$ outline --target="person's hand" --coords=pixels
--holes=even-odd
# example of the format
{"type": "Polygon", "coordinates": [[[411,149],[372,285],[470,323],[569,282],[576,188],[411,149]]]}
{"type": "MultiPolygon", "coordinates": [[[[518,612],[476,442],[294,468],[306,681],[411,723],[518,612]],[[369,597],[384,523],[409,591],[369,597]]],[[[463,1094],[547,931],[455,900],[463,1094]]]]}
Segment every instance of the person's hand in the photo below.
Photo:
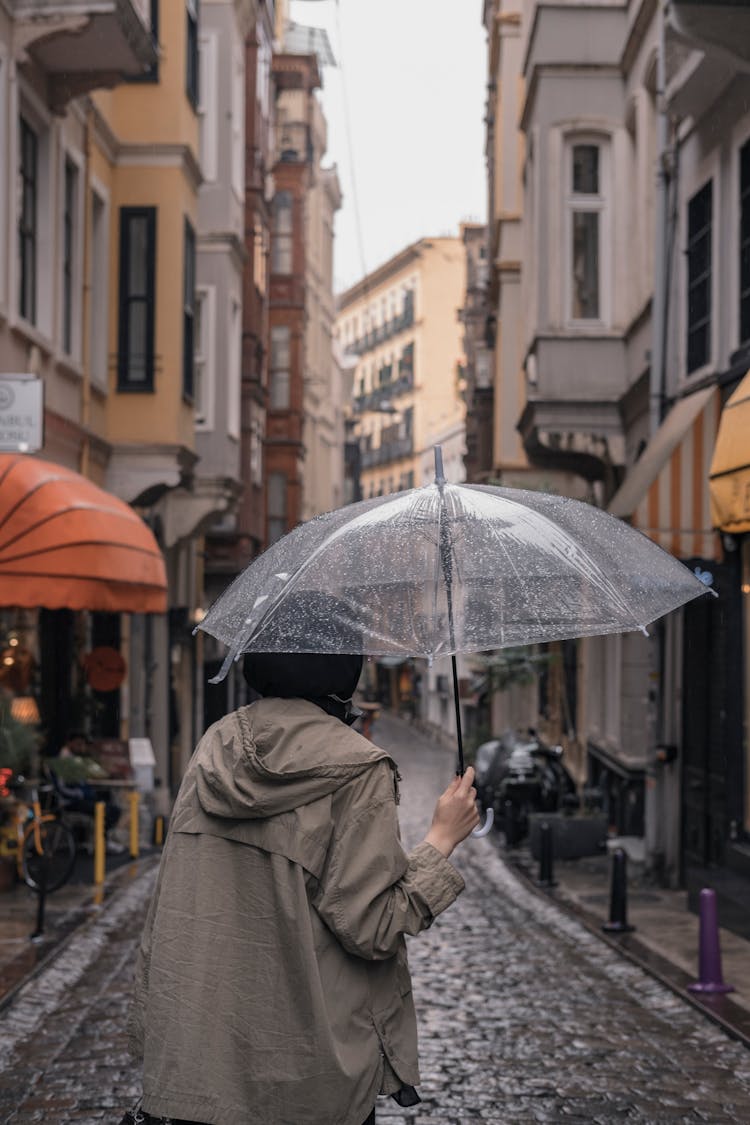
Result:
{"type": "Polygon", "coordinates": [[[479,817],[476,805],[476,790],[473,786],[475,769],[470,765],[463,776],[456,776],[437,802],[433,816],[432,824],[425,840],[448,858],[457,844],[466,838],[479,823],[479,817]]]}

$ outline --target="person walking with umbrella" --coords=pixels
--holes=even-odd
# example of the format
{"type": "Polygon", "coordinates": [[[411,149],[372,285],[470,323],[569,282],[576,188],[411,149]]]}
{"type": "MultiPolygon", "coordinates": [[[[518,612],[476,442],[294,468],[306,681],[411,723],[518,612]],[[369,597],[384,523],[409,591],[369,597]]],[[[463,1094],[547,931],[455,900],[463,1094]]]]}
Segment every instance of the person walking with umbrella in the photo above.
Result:
{"type": "MultiPolygon", "coordinates": [[[[427,928],[464,888],[448,857],[478,824],[472,768],[454,779],[438,801],[426,839],[407,855],[400,842],[397,816],[399,774],[394,760],[350,727],[358,713],[351,703],[363,663],[357,654],[253,653],[244,658],[244,676],[261,699],[222,718],[201,740],[177,797],[157,885],[140,947],[130,1031],[133,1048],[143,1059],[142,1119],[227,1125],[365,1125],[374,1122],[377,1094],[391,1095],[403,1106],[419,1102],[416,1021],[404,939],[427,928]]],[[[317,603],[321,618],[334,611],[328,598],[317,603]]]]}
{"type": "Polygon", "coordinates": [[[350,505],[301,524],[254,561],[217,600],[199,626],[228,647],[219,680],[238,659],[261,700],[222,719],[204,735],[181,787],[139,958],[133,1032],[144,1059],[144,1108],[150,1114],[217,1125],[355,1125],[374,1121],[373,1101],[379,1092],[416,1104],[416,1025],[403,936],[426,928],[463,888],[448,858],[457,844],[477,829],[473,768],[464,768],[456,653],[640,629],[708,590],[690,571],[638,532],[590,505],[556,496],[484,485],[455,486],[446,481],[439,446],[434,484],[350,505]],[[397,838],[398,772],[388,755],[348,728],[363,656],[452,658],[458,755],[455,779],[441,796],[426,839],[407,856],[397,838]]]}

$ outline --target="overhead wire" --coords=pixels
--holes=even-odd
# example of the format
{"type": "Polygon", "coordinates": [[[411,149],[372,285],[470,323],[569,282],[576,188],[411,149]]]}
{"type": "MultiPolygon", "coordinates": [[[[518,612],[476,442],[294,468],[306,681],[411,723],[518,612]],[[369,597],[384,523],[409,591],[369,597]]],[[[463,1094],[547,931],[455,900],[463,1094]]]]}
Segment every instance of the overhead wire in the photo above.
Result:
{"type": "Polygon", "coordinates": [[[345,56],[342,27],[340,13],[340,0],[334,0],[336,29],[339,63],[343,101],[343,117],[349,167],[349,175],[351,186],[354,221],[362,275],[366,289],[367,271],[363,232],[356,179],[354,152],[344,58],[345,56]]]}

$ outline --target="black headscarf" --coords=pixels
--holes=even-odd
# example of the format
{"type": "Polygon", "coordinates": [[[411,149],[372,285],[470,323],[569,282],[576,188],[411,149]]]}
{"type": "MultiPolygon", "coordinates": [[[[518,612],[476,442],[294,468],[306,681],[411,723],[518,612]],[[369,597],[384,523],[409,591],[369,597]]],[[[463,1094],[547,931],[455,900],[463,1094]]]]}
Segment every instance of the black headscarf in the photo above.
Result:
{"type": "Polygon", "coordinates": [[[259,639],[273,640],[272,648],[281,647],[288,638],[298,643],[314,638],[326,641],[325,648],[333,648],[339,644],[344,648],[355,649],[353,653],[276,652],[272,651],[247,653],[244,658],[243,671],[247,683],[261,696],[307,699],[348,724],[353,723],[362,713],[350,704],[363,667],[363,658],[360,653],[361,635],[353,608],[342,598],[323,591],[301,591],[291,594],[269,615],[268,622],[261,627],[259,639]]]}
{"type": "Polygon", "coordinates": [[[352,697],[362,671],[363,657],[358,654],[274,653],[246,653],[243,662],[243,673],[248,685],[263,697],[300,698],[309,700],[350,726],[362,713],[352,705],[352,697]]]}

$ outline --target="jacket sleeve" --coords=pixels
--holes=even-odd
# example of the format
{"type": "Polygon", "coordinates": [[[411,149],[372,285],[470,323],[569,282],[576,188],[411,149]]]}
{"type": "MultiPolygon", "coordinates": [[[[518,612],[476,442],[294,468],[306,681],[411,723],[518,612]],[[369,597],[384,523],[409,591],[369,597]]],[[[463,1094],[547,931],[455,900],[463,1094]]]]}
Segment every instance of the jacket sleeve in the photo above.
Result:
{"type": "Polygon", "coordinates": [[[400,844],[395,796],[391,766],[381,761],[355,783],[355,793],[342,812],[340,824],[335,824],[327,861],[312,902],[324,921],[348,952],[367,959],[383,959],[397,954],[402,934],[414,935],[430,926],[437,915],[447,908],[464,888],[463,879],[443,855],[430,844],[421,843],[408,855],[400,844]]]}

